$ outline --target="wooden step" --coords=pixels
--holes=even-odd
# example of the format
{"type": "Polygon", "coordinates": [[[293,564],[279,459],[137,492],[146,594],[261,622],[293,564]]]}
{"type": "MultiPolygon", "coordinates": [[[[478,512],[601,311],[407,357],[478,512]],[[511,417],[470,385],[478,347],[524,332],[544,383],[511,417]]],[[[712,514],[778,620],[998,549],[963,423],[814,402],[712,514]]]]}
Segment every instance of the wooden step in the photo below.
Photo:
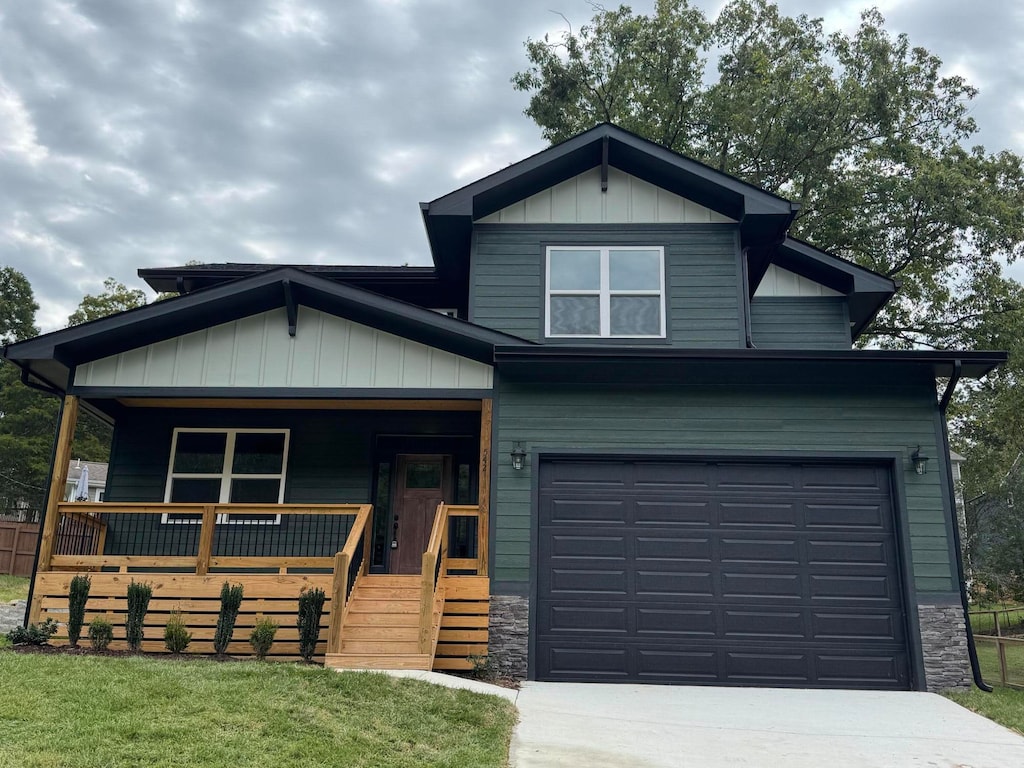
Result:
{"type": "Polygon", "coordinates": [[[351,640],[394,641],[418,641],[419,635],[419,628],[417,623],[404,626],[356,625],[349,623],[342,628],[343,640],[346,644],[351,640]]]}
{"type": "Polygon", "coordinates": [[[419,600],[379,600],[357,598],[351,599],[348,611],[358,613],[418,613],[420,604],[419,600]]]}
{"type": "Polygon", "coordinates": [[[420,594],[418,589],[400,587],[370,586],[359,585],[352,593],[352,599],[374,599],[378,600],[397,599],[405,600],[412,599],[418,599],[420,594]]]}
{"type": "Polygon", "coordinates": [[[421,581],[421,577],[417,575],[370,574],[361,576],[358,581],[359,585],[391,587],[398,587],[417,588],[421,581]]]}
{"type": "Polygon", "coordinates": [[[429,670],[431,666],[431,660],[428,654],[408,654],[387,656],[370,654],[339,653],[341,654],[326,654],[325,659],[325,667],[336,669],[410,669],[429,670]]]}
{"type": "Polygon", "coordinates": [[[340,653],[346,653],[370,655],[406,655],[419,653],[419,645],[418,640],[408,641],[398,641],[377,639],[373,640],[351,640],[344,637],[340,653]]]}
{"type": "Polygon", "coordinates": [[[351,612],[346,615],[343,627],[370,627],[374,626],[385,627],[401,627],[418,626],[419,622],[418,612],[381,613],[363,612],[351,612]]]}

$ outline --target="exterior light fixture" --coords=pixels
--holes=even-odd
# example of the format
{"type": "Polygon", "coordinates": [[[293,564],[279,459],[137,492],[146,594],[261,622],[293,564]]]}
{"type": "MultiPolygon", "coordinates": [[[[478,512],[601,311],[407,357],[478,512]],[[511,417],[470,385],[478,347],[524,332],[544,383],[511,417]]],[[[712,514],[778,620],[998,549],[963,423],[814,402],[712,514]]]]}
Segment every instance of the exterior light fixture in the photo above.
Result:
{"type": "Polygon", "coordinates": [[[917,446],[911,456],[911,460],[916,474],[921,475],[926,475],[929,458],[921,452],[920,446],[917,446]]]}
{"type": "Polygon", "coordinates": [[[519,471],[523,469],[526,455],[526,452],[521,442],[518,441],[514,443],[511,453],[512,466],[514,470],[519,471]]]}

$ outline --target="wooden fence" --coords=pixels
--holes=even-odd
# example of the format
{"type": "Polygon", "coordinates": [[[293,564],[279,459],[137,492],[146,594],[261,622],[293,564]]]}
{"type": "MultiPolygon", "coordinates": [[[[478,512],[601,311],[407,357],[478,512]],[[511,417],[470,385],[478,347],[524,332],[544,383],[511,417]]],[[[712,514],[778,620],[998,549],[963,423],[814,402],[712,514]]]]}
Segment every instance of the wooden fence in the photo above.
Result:
{"type": "Polygon", "coordinates": [[[983,674],[988,682],[996,682],[991,676],[997,664],[999,685],[1024,690],[1024,636],[1008,636],[1003,633],[1012,626],[1020,627],[1024,607],[1014,607],[1002,609],[970,611],[968,615],[975,630],[974,638],[983,674]],[[990,626],[992,634],[978,634],[979,625],[983,625],[987,631],[990,626]],[[987,657],[994,650],[994,662],[987,657]]]}
{"type": "Polygon", "coordinates": [[[32,574],[36,545],[39,533],[39,523],[30,523],[0,521],[0,575],[8,575],[28,577],[32,574]]]}

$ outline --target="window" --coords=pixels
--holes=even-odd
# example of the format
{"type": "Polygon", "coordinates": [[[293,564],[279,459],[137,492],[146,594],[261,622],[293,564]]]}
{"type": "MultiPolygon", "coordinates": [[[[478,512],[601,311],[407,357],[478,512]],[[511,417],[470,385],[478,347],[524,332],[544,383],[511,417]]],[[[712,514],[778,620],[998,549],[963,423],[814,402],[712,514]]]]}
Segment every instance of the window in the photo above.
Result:
{"type": "MultiPolygon", "coordinates": [[[[174,429],[165,498],[167,503],[228,503],[275,504],[283,502],[289,438],[289,431],[285,429],[212,429],[181,428],[174,429]]],[[[217,523],[280,523],[280,515],[255,515],[249,516],[221,515],[217,523]]],[[[198,522],[196,515],[164,515],[161,522],[198,522]]]]}
{"type": "Polygon", "coordinates": [[[582,338],[626,337],[631,338],[665,338],[664,287],[664,249],[660,247],[579,247],[557,246],[547,248],[546,270],[547,304],[545,333],[547,337],[582,338]]]}

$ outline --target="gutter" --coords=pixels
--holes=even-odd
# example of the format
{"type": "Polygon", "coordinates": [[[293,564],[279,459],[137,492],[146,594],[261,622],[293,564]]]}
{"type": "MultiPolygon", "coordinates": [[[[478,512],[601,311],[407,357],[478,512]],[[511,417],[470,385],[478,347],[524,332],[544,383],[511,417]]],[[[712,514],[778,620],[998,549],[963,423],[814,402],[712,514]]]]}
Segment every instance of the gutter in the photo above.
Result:
{"type": "Polygon", "coordinates": [[[948,458],[950,450],[946,411],[956,387],[961,377],[962,365],[960,358],[954,361],[954,369],[939,403],[942,439],[942,448],[945,453],[946,483],[954,519],[952,526],[958,581],[968,643],[968,653],[975,685],[984,692],[991,693],[994,689],[984,682],[979,662],[969,615],[969,603],[966,588],[959,523],[956,518],[956,498],[951,466],[948,458]]]}

